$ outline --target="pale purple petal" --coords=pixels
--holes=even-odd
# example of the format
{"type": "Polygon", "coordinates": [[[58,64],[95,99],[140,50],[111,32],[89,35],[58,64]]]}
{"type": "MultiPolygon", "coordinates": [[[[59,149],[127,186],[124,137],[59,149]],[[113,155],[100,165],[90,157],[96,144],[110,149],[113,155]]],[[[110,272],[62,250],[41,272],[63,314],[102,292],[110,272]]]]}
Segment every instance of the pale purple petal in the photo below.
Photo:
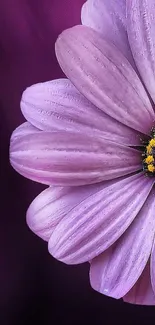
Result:
{"type": "MultiPolygon", "coordinates": [[[[154,213],[155,209],[154,190],[152,190],[144,204],[141,209],[139,213],[129,228],[110,250],[106,254],[102,254],[92,261],[91,265],[90,274],[90,278],[92,287],[96,290],[104,294],[112,297],[117,299],[122,297],[131,289],[138,279],[142,273],[148,261],[151,251],[155,234],[155,222],[154,213]]],[[[136,190],[135,195],[140,195],[136,190]]]]}
{"type": "Polygon", "coordinates": [[[141,167],[141,155],[139,151],[107,140],[102,137],[91,136],[86,133],[86,134],[61,131],[53,132],[44,132],[42,131],[31,134],[21,134],[21,137],[16,138],[17,129],[12,134],[10,146],[10,160],[13,167],[22,175],[33,180],[49,185],[70,186],[84,185],[96,183],[106,180],[115,178],[129,174],[140,169],[141,167]]]}
{"type": "Polygon", "coordinates": [[[123,55],[116,47],[104,40],[97,32],[90,28],[83,26],[76,26],[63,32],[58,39],[56,43],[56,52],[60,65],[67,76],[79,90],[86,97],[96,106],[117,120],[133,128],[134,129],[146,134],[150,133],[155,117],[153,109],[143,86],[135,71],[123,55]]]}
{"type": "Polygon", "coordinates": [[[130,44],[131,48],[136,64],[144,83],[152,98],[155,103],[155,0],[129,0],[127,2],[128,34],[130,44]]]}
{"type": "Polygon", "coordinates": [[[118,0],[120,1],[112,0],[89,0],[84,3],[82,9],[81,16],[82,24],[92,28],[96,30],[97,32],[101,33],[104,38],[114,43],[129,61],[133,64],[133,60],[128,40],[126,29],[126,0],[118,0]]]}
{"type": "Polygon", "coordinates": [[[27,221],[28,225],[32,231],[44,240],[48,241],[55,228],[62,218],[66,215],[76,206],[91,195],[99,191],[104,187],[111,185],[114,181],[108,181],[106,182],[97,184],[93,185],[78,187],[49,187],[36,197],[29,207],[27,213],[27,221]]]}
{"type": "Polygon", "coordinates": [[[49,241],[49,252],[56,258],[68,264],[76,264],[91,260],[91,259],[100,254],[113,244],[129,226],[136,216],[143,205],[153,185],[153,179],[147,178],[141,173],[136,175],[126,178],[106,188],[91,196],[76,207],[61,221],[54,231],[49,241]]]}
{"type": "Polygon", "coordinates": [[[92,104],[81,94],[79,92],[69,80],[65,79],[60,79],[34,85],[26,89],[23,94],[21,102],[21,109],[23,114],[28,121],[38,128],[45,131],[62,130],[77,132],[86,132],[87,134],[91,134],[95,133],[108,139],[116,142],[131,145],[139,145],[140,143],[141,134],[128,127],[112,118],[96,107],[92,104]]]}
{"type": "Polygon", "coordinates": [[[35,127],[28,122],[25,122],[23,123],[19,126],[18,127],[14,133],[14,139],[18,140],[16,139],[19,139],[20,140],[23,135],[26,136],[24,135],[29,135],[38,133],[41,131],[35,127]]]}
{"type": "Polygon", "coordinates": [[[140,305],[147,305],[152,306],[150,305],[155,305],[155,295],[152,288],[150,277],[150,262],[148,262],[142,274],[136,283],[132,288],[123,298],[124,301],[128,303],[140,305]]]}
{"type": "Polygon", "coordinates": [[[154,238],[154,243],[151,255],[151,272],[150,270],[151,274],[151,280],[154,293],[155,293],[155,240],[154,238]]]}

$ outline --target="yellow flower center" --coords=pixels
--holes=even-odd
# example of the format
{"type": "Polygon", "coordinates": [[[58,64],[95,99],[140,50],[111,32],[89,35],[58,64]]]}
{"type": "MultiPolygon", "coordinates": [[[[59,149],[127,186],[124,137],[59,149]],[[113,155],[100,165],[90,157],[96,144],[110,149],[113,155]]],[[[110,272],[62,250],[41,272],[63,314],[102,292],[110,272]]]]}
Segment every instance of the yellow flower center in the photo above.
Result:
{"type": "Polygon", "coordinates": [[[145,148],[145,153],[142,155],[146,157],[143,160],[143,168],[146,173],[146,174],[150,175],[154,175],[155,173],[155,133],[153,133],[152,136],[153,136],[151,140],[148,142],[145,148]]]}

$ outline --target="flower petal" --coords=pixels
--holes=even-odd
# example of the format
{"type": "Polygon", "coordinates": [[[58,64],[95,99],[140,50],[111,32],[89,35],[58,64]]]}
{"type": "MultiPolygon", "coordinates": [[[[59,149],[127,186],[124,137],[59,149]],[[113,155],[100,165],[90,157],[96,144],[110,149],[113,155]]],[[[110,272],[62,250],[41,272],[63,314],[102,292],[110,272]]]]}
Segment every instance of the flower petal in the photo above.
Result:
{"type": "Polygon", "coordinates": [[[17,128],[13,133],[10,146],[10,158],[12,166],[22,175],[33,180],[49,185],[70,186],[84,185],[96,183],[106,180],[116,178],[133,172],[141,168],[141,157],[140,152],[134,149],[123,146],[94,135],[82,134],[62,131],[52,132],[44,132],[42,131],[28,135],[23,133],[20,138],[16,139],[17,128]]]}
{"type": "Polygon", "coordinates": [[[119,2],[115,0],[89,0],[84,3],[82,9],[81,16],[82,24],[92,28],[96,30],[97,32],[101,33],[104,38],[114,43],[129,61],[133,64],[133,60],[131,52],[129,45],[126,29],[126,0],[119,0],[119,2]]]}
{"type": "Polygon", "coordinates": [[[24,134],[24,136],[26,135],[30,135],[34,133],[35,134],[40,132],[40,130],[35,127],[28,122],[24,122],[24,123],[17,127],[15,132],[14,133],[14,139],[19,140],[17,139],[21,140],[20,139],[24,134]]]}
{"type": "Polygon", "coordinates": [[[111,251],[102,254],[92,261],[90,273],[90,278],[92,287],[96,290],[104,294],[112,297],[117,299],[123,297],[133,286],[139,278],[147,263],[150,255],[153,243],[155,232],[155,222],[154,213],[155,207],[154,194],[154,190],[152,190],[148,197],[139,213],[129,228],[110,250],[111,251]]]}
{"type": "Polygon", "coordinates": [[[155,0],[128,0],[127,3],[128,35],[130,44],[132,51],[136,64],[144,83],[152,98],[155,103],[155,93],[154,89],[155,81],[155,25],[155,0]]]}
{"type": "Polygon", "coordinates": [[[26,89],[23,94],[21,102],[21,109],[23,114],[28,121],[38,128],[45,131],[62,130],[77,132],[87,132],[87,134],[97,133],[97,134],[113,141],[129,145],[139,145],[140,143],[141,134],[128,127],[112,118],[96,107],[92,104],[81,94],[79,92],[69,80],[65,79],[60,79],[34,85],[26,89]]]}
{"type": "MultiPolygon", "coordinates": [[[[103,183],[93,185],[78,187],[50,187],[45,190],[36,197],[29,207],[27,214],[27,222],[31,230],[40,237],[45,240],[48,241],[55,228],[62,218],[70,212],[74,208],[84,200],[90,196],[97,192],[103,188],[103,183]]],[[[109,186],[113,181],[104,182],[104,187],[109,186]]]]}
{"type": "Polygon", "coordinates": [[[154,243],[151,255],[151,272],[150,270],[151,274],[151,280],[154,293],[155,293],[155,241],[154,239],[154,243]]]}
{"type": "Polygon", "coordinates": [[[155,295],[153,291],[150,279],[150,263],[148,262],[142,274],[136,283],[132,288],[123,298],[124,301],[128,303],[142,305],[155,305],[155,295]]]}
{"type": "Polygon", "coordinates": [[[56,43],[56,52],[58,60],[64,72],[82,94],[86,97],[96,106],[117,120],[133,128],[134,129],[146,134],[150,133],[155,117],[153,109],[143,86],[136,73],[129,63],[117,48],[103,39],[100,34],[90,28],[82,26],[76,26],[63,32],[59,37],[56,43]]]}
{"type": "Polygon", "coordinates": [[[120,181],[106,188],[91,196],[76,207],[61,221],[54,231],[49,241],[49,252],[56,258],[68,264],[76,264],[88,261],[102,253],[104,251],[116,241],[129,226],[143,205],[153,185],[153,180],[148,178],[144,177],[143,173],[140,173],[120,181]]]}

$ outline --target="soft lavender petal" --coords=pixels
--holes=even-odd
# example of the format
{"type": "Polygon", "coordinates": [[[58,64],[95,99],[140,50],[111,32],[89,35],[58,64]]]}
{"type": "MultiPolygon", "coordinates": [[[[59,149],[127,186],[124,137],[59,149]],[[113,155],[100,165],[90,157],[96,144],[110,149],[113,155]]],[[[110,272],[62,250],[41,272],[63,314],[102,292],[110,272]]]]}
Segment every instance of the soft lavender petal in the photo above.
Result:
{"type": "Polygon", "coordinates": [[[36,134],[40,132],[40,130],[35,127],[28,122],[25,122],[19,126],[18,127],[16,130],[16,132],[14,134],[14,139],[19,140],[17,139],[21,140],[20,139],[23,135],[27,135],[36,134]]]}
{"type": "Polygon", "coordinates": [[[132,51],[136,64],[144,83],[152,98],[155,102],[155,46],[155,0],[128,0],[127,3],[128,35],[130,44],[132,51]]]}
{"type": "Polygon", "coordinates": [[[104,40],[97,32],[90,28],[82,26],[77,26],[65,31],[60,35],[56,43],[56,53],[61,67],[68,77],[83,95],[89,99],[93,104],[117,120],[143,133],[147,134],[149,133],[155,119],[155,115],[149,99],[143,86],[135,71],[123,55],[116,47],[104,40]]]}
{"type": "Polygon", "coordinates": [[[68,264],[76,264],[88,261],[100,254],[113,244],[124,232],[129,226],[136,216],[146,200],[153,185],[153,179],[145,178],[142,172],[141,174],[134,175],[117,182],[117,183],[106,188],[91,196],[76,207],[61,221],[54,231],[49,241],[49,252],[56,258],[68,264]]]}
{"type": "Polygon", "coordinates": [[[63,218],[74,208],[84,200],[95,193],[99,191],[104,187],[111,185],[114,181],[108,181],[106,182],[97,184],[88,186],[76,187],[50,187],[37,196],[31,204],[27,212],[27,221],[28,225],[32,231],[44,240],[48,241],[55,228],[61,220],[63,218]]]}
{"type": "Polygon", "coordinates": [[[129,174],[141,168],[141,157],[140,152],[134,149],[123,146],[107,140],[102,137],[91,136],[86,133],[86,134],[61,131],[53,132],[44,132],[42,131],[31,134],[21,134],[20,138],[15,136],[18,129],[13,132],[10,145],[10,160],[13,167],[22,175],[33,180],[49,185],[70,186],[84,185],[96,183],[106,180],[115,178],[129,174]]]}
{"type": "Polygon", "coordinates": [[[155,305],[155,295],[152,288],[150,277],[150,262],[148,262],[142,274],[136,283],[132,288],[123,298],[124,301],[128,303],[140,305],[147,305],[152,306],[150,305],[155,305]]]}
{"type": "Polygon", "coordinates": [[[34,85],[25,90],[22,97],[21,104],[22,113],[28,121],[38,128],[45,131],[62,130],[77,132],[87,132],[87,134],[91,134],[95,133],[108,139],[116,142],[131,145],[139,145],[140,143],[141,134],[128,127],[112,118],[96,107],[92,104],[81,94],[79,92],[69,80],[65,79],[60,79],[34,85]]]}
{"type": "MultiPolygon", "coordinates": [[[[154,215],[155,205],[154,194],[154,190],[152,190],[147,199],[142,207],[142,208],[129,228],[110,250],[111,251],[102,254],[92,261],[91,265],[90,274],[90,278],[92,287],[96,290],[104,294],[118,299],[124,296],[133,286],[139,278],[147,263],[152,249],[153,241],[155,234],[155,220],[154,215]]],[[[134,195],[140,195],[136,190],[134,195]]],[[[127,203],[130,205],[130,202],[127,203]]]]}
{"type": "Polygon", "coordinates": [[[155,237],[154,239],[154,243],[151,255],[151,272],[150,270],[151,276],[151,280],[154,293],[155,295],[155,237]]]}
{"type": "Polygon", "coordinates": [[[120,1],[112,0],[89,0],[84,3],[82,9],[81,16],[82,24],[92,28],[96,30],[97,32],[101,33],[104,38],[114,43],[129,61],[134,65],[132,56],[128,40],[126,29],[126,0],[118,0],[120,1]]]}

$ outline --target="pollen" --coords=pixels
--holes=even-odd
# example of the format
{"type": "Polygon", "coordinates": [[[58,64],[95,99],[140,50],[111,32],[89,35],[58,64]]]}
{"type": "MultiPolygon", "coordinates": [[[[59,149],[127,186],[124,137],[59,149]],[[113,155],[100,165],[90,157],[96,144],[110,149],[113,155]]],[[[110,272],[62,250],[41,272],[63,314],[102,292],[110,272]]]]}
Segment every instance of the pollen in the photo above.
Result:
{"type": "Polygon", "coordinates": [[[155,147],[155,139],[151,139],[149,143],[149,144],[151,147],[155,147]]]}
{"type": "Polygon", "coordinates": [[[148,171],[152,173],[154,173],[155,171],[155,166],[153,164],[149,164],[148,167],[148,171]]]}
{"type": "Polygon", "coordinates": [[[153,155],[149,155],[145,160],[146,164],[148,164],[148,165],[154,162],[154,160],[153,155]]]}
{"type": "Polygon", "coordinates": [[[147,153],[149,156],[152,152],[152,146],[149,144],[146,148],[147,153]]]}
{"type": "Polygon", "coordinates": [[[148,141],[145,145],[145,148],[143,154],[142,153],[143,159],[143,169],[147,175],[154,176],[155,174],[155,132],[153,132],[152,137],[152,139],[148,141]]]}

